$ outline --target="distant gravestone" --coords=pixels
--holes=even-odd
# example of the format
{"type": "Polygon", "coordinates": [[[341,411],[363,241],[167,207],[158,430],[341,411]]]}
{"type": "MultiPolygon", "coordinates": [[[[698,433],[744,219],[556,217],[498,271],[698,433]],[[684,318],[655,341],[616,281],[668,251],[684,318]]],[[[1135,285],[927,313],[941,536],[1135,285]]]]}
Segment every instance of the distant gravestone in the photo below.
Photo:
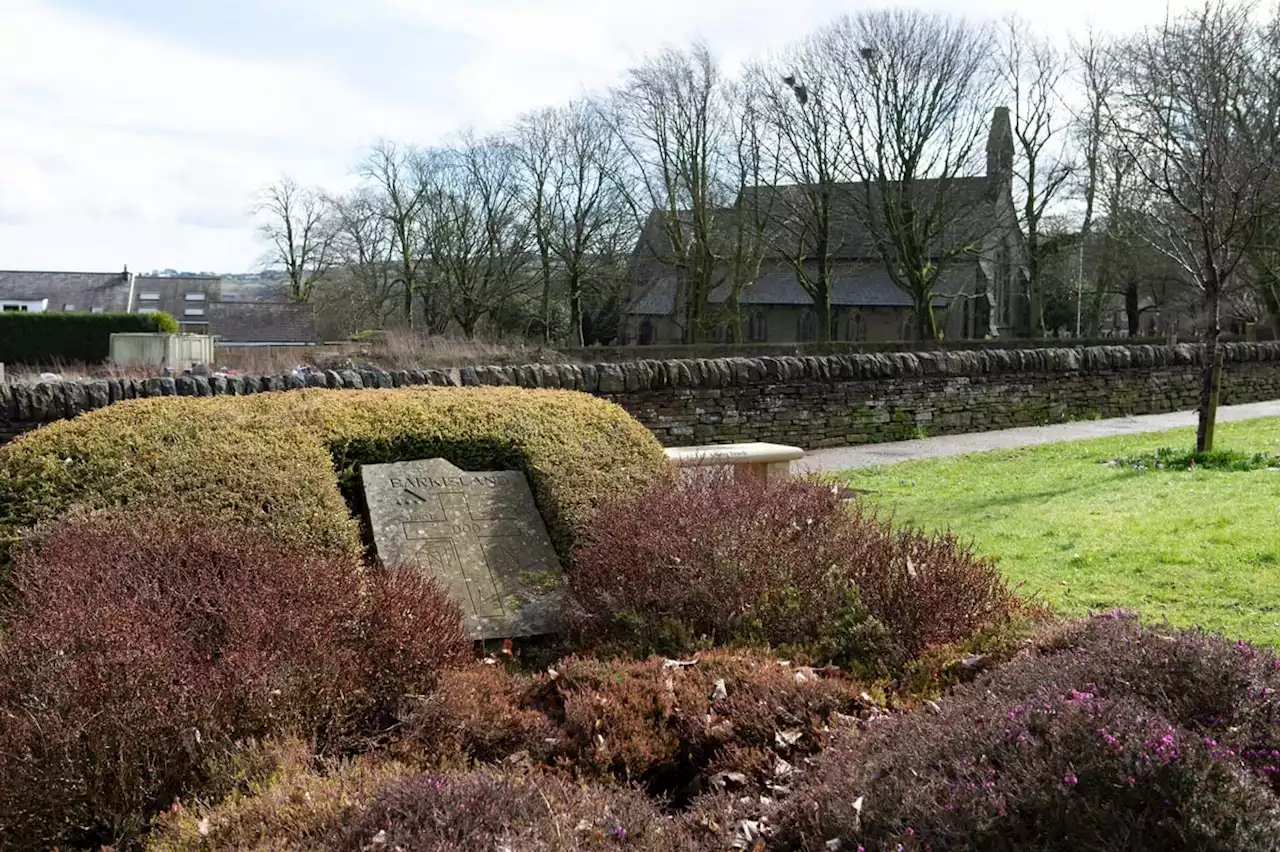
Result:
{"type": "Polygon", "coordinates": [[[464,472],[443,458],[362,466],[361,478],[378,557],[386,564],[414,565],[437,579],[454,595],[463,608],[467,630],[474,640],[546,634],[558,629],[563,599],[564,575],[523,471],[464,472]]]}

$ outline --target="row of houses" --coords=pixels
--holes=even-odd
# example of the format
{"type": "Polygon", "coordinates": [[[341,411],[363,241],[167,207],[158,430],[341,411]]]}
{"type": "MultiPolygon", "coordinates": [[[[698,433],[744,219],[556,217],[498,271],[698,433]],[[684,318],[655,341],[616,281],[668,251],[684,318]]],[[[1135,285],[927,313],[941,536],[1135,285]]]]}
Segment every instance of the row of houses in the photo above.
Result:
{"type": "Polygon", "coordinates": [[[311,306],[280,299],[274,287],[254,286],[216,276],[164,275],[142,275],[131,273],[126,265],[121,271],[108,273],[35,271],[0,271],[0,311],[49,312],[132,313],[166,312],[176,318],[183,332],[209,334],[224,345],[305,345],[317,343],[314,315],[311,306]]]}

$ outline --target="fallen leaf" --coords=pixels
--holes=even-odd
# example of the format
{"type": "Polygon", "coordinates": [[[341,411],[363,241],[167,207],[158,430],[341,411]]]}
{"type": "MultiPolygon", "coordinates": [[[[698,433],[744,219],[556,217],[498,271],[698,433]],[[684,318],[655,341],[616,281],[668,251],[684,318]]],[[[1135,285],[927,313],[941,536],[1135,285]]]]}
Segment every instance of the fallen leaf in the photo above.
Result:
{"type": "Polygon", "coordinates": [[[716,679],[715,686],[711,701],[719,701],[727,699],[727,691],[726,684],[724,679],[716,679]]]}
{"type": "Polygon", "coordinates": [[[775,736],[775,742],[777,746],[785,748],[791,747],[798,743],[803,736],[803,732],[799,731],[778,731],[775,736]]]}
{"type": "Polygon", "coordinates": [[[712,776],[710,780],[712,785],[719,789],[722,789],[730,785],[737,786],[745,786],[748,782],[748,778],[744,773],[738,772],[721,772],[712,776]]]}

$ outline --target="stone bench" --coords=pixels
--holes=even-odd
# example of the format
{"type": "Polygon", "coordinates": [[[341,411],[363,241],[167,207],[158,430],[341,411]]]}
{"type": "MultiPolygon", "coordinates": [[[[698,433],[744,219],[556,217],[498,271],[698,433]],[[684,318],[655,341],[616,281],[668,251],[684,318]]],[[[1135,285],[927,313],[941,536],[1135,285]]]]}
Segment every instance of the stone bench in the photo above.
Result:
{"type": "Polygon", "coordinates": [[[733,466],[737,475],[760,478],[767,481],[787,478],[790,474],[790,463],[803,458],[805,452],[797,447],[768,443],[753,442],[749,443],[721,444],[693,447],[678,447],[666,449],[667,458],[680,467],[733,466]]]}

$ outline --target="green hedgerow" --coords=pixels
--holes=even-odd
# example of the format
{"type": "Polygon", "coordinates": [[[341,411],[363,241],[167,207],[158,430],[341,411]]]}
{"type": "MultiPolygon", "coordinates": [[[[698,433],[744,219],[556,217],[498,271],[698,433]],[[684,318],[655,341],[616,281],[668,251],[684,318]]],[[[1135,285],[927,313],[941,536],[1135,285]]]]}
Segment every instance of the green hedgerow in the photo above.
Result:
{"type": "Polygon", "coordinates": [[[124,402],[35,430],[0,448],[0,569],[23,530],[77,506],[182,507],[205,515],[210,521],[264,526],[283,539],[322,549],[358,552],[359,465],[439,456],[466,470],[515,469],[525,471],[557,547],[566,555],[594,506],[606,498],[635,491],[669,472],[664,453],[652,435],[617,405],[577,392],[507,388],[437,388],[352,391],[307,390],[244,397],[160,398],[124,402]]]}
{"type": "Polygon", "coordinates": [[[176,333],[180,329],[176,319],[169,314],[158,312],[148,314],[72,312],[0,312],[0,363],[46,366],[61,362],[102,363],[110,356],[110,338],[113,333],[176,333]]]}

